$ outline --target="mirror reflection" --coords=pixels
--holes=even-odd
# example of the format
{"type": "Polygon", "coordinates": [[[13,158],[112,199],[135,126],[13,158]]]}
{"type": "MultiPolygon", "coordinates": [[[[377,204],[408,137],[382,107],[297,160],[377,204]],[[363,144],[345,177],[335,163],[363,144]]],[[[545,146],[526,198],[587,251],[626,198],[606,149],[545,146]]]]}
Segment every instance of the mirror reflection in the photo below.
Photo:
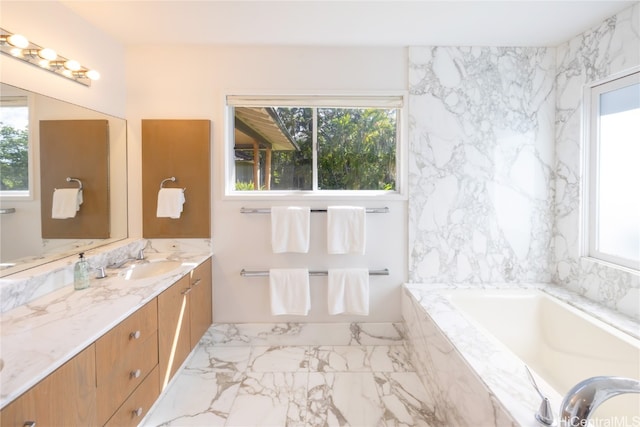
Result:
{"type": "Polygon", "coordinates": [[[0,277],[4,277],[75,253],[127,238],[126,127],[125,120],[5,84],[0,84],[0,277]],[[71,178],[84,178],[82,194],[84,200],[78,204],[77,214],[64,219],[52,218],[52,202],[55,189],[78,187],[75,181],[66,182],[66,174],[71,178]],[[100,234],[79,231],[83,221],[99,216],[106,224],[100,234]],[[84,130],[89,123],[101,123],[99,132],[105,138],[96,138],[84,130]],[[97,179],[105,181],[103,185],[94,185],[91,171],[103,170],[97,179]],[[65,125],[65,133],[52,133],[50,124],[65,125]],[[52,169],[62,169],[60,177],[50,178],[52,169]],[[51,233],[47,228],[65,229],[64,233],[51,233]],[[71,139],[76,139],[71,152],[66,147],[71,139]]]}

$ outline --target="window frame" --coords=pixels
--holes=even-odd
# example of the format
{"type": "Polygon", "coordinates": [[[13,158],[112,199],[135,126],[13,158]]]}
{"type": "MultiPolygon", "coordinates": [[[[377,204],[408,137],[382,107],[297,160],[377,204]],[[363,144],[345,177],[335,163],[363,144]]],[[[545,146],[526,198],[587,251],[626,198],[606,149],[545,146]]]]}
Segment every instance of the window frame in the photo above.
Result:
{"type": "Polygon", "coordinates": [[[611,266],[635,272],[640,271],[640,260],[629,259],[605,252],[599,250],[597,241],[598,219],[597,205],[598,195],[598,175],[599,129],[600,107],[599,99],[600,95],[635,83],[640,83],[640,65],[586,85],[585,84],[583,99],[583,153],[582,164],[583,176],[582,183],[583,187],[582,196],[581,256],[592,261],[605,263],[611,266]]]}
{"type": "MultiPolygon", "coordinates": [[[[13,191],[4,191],[0,190],[0,199],[7,201],[30,201],[35,200],[36,185],[34,181],[35,177],[34,150],[35,150],[34,143],[37,137],[36,128],[38,125],[38,121],[35,112],[35,103],[33,94],[28,93],[19,95],[17,96],[26,98],[26,104],[28,112],[28,166],[27,164],[29,185],[27,190],[13,191]]],[[[8,96],[14,97],[12,94],[8,96]]]]}
{"type": "MultiPolygon", "coordinates": [[[[224,95],[224,130],[225,152],[224,177],[224,198],[257,200],[264,199],[292,200],[307,199],[331,199],[340,200],[346,198],[353,200],[379,199],[398,200],[406,200],[408,175],[407,167],[408,131],[407,91],[377,92],[357,93],[318,93],[311,95],[307,93],[287,93],[270,94],[251,92],[230,92],[224,95]],[[368,107],[397,108],[396,167],[396,190],[280,190],[258,191],[239,191],[235,189],[235,168],[233,142],[234,122],[234,106],[266,105],[265,103],[281,106],[302,106],[316,109],[324,107],[364,108],[368,107]],[[373,106],[367,102],[374,102],[373,106]]],[[[317,188],[317,156],[313,157],[313,188],[317,188]]],[[[313,151],[317,151],[317,140],[314,132],[313,151]]]]}

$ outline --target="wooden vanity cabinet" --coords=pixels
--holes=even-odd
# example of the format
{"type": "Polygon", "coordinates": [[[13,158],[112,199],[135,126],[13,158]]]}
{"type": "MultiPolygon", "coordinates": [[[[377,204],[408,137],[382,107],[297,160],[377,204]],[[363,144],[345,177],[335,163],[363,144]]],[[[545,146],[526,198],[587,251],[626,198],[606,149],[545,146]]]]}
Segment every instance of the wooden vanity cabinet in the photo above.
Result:
{"type": "Polygon", "coordinates": [[[28,391],[9,404],[0,411],[0,427],[24,427],[35,421],[37,427],[46,426],[135,426],[139,424],[167,384],[186,359],[212,322],[212,261],[211,257],[124,320],[28,391]]]}
{"type": "Polygon", "coordinates": [[[161,293],[158,297],[158,332],[159,354],[159,366],[161,390],[164,389],[177,370],[182,364],[191,351],[190,338],[190,299],[189,295],[191,291],[190,278],[188,274],[161,293]]]}
{"type": "Polygon", "coordinates": [[[21,427],[33,425],[40,426],[97,426],[96,407],[95,352],[95,346],[92,344],[48,376],[31,389],[0,411],[0,424],[4,427],[21,427]]]}
{"type": "Polygon", "coordinates": [[[184,277],[158,296],[158,313],[159,363],[161,390],[163,390],[212,323],[212,260],[209,258],[193,270],[191,274],[184,277]]]}
{"type": "MultiPolygon", "coordinates": [[[[101,425],[105,424],[113,415],[134,390],[139,386],[158,364],[157,304],[155,298],[131,315],[96,341],[96,373],[98,405],[97,406],[98,420],[101,425]]],[[[156,392],[156,398],[159,394],[159,388],[156,392]]]]}
{"type": "Polygon", "coordinates": [[[191,346],[192,350],[200,340],[212,323],[212,259],[210,258],[193,270],[191,276],[191,315],[190,320],[191,346]]]}

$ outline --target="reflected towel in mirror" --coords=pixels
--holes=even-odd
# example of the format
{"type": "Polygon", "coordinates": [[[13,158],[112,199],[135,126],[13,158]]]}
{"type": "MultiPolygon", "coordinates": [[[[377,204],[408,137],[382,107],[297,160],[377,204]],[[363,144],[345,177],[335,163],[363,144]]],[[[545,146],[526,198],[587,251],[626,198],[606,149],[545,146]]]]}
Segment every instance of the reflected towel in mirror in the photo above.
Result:
{"type": "Polygon", "coordinates": [[[74,218],[80,209],[80,206],[83,202],[82,190],[76,188],[65,188],[61,189],[55,189],[53,194],[52,211],[52,219],[61,219],[74,218]]]}

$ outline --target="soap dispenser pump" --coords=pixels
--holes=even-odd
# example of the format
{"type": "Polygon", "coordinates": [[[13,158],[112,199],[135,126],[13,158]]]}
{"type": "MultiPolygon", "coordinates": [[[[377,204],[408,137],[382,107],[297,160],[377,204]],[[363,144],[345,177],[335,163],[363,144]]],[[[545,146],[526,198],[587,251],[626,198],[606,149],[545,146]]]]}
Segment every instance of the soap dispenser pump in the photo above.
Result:
{"type": "Polygon", "coordinates": [[[79,258],[74,267],[74,287],[76,290],[80,290],[88,288],[90,283],[89,276],[89,267],[88,263],[84,257],[84,253],[80,253],[79,258]]]}

